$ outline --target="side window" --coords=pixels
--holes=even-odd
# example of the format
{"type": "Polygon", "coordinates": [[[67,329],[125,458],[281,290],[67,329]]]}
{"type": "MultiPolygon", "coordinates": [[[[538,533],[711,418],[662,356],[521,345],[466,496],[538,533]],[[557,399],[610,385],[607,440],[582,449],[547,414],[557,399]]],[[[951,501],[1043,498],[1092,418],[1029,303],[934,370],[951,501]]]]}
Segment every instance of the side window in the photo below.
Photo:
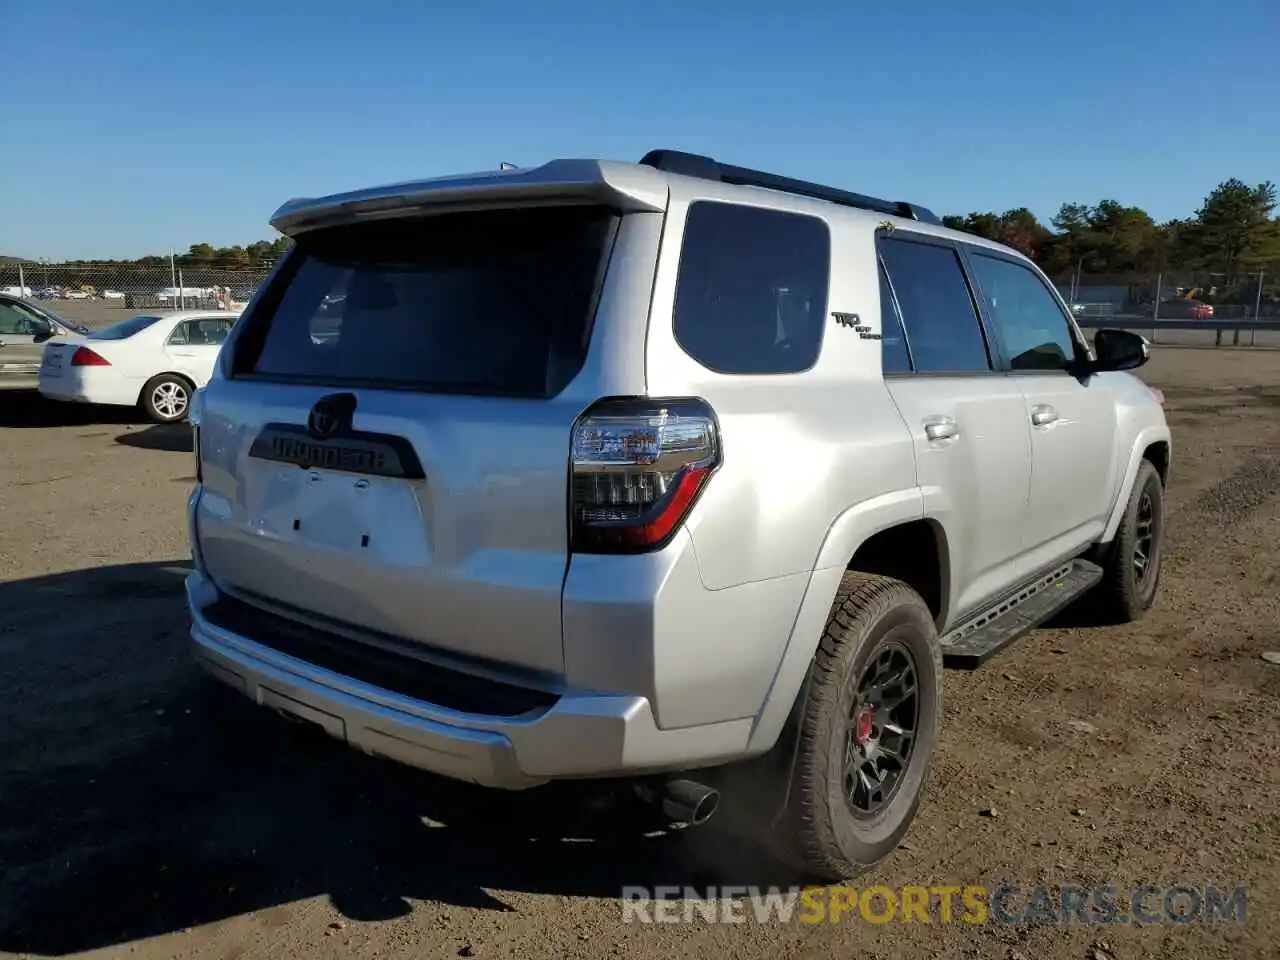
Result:
{"type": "Polygon", "coordinates": [[[52,335],[56,332],[54,327],[49,320],[21,304],[12,304],[12,309],[21,317],[25,317],[27,322],[27,330],[32,336],[47,335],[52,335]]]}
{"type": "Polygon", "coordinates": [[[168,345],[189,345],[191,342],[191,321],[185,321],[176,325],[166,341],[168,345]]]}
{"type": "Polygon", "coordinates": [[[1064,313],[1039,277],[1024,265],[970,250],[970,261],[992,324],[1013,370],[1062,370],[1076,355],[1075,341],[1064,313]]]}
{"type": "Polygon", "coordinates": [[[683,349],[703,366],[725,374],[784,374],[807,370],[817,361],[825,324],[829,277],[830,238],[826,223],[819,218],[775,210],[700,200],[689,206],[675,295],[674,334],[683,349]]]}
{"type": "Polygon", "coordinates": [[[879,242],[882,259],[898,303],[915,371],[925,373],[970,373],[991,370],[991,364],[981,326],[958,255],[948,246],[883,237],[879,242]]]}
{"type": "Polygon", "coordinates": [[[34,332],[30,328],[30,323],[24,313],[10,303],[0,302],[0,335],[30,335],[34,332]]]}
{"type": "Polygon", "coordinates": [[[882,372],[887,373],[909,372],[911,368],[910,353],[897,304],[882,261],[878,267],[880,291],[881,315],[882,372]]]}
{"type": "Polygon", "coordinates": [[[190,343],[205,346],[219,346],[226,338],[230,330],[231,324],[226,318],[214,317],[193,321],[190,333],[190,343]]]}

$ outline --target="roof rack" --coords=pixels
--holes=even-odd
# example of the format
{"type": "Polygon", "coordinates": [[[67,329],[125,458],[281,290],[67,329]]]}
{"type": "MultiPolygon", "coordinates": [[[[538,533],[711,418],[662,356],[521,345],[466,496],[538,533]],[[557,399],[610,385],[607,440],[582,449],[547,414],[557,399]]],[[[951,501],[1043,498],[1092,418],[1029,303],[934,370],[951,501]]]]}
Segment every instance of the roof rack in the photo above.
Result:
{"type": "Polygon", "coordinates": [[[723,164],[709,157],[669,149],[657,149],[646,153],[639,163],[667,172],[730,184],[760,187],[799,195],[843,205],[911,219],[941,226],[941,220],[927,208],[904,201],[889,201],[836,188],[742,167],[723,164]]]}

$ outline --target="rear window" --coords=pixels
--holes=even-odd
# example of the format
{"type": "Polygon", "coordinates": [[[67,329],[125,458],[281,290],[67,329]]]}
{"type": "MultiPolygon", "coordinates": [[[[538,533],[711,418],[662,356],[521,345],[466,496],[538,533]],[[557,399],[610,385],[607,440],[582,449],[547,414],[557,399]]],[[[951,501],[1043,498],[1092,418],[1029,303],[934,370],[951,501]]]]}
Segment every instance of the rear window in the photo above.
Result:
{"type": "Polygon", "coordinates": [[[135,316],[100,329],[90,334],[88,339],[103,340],[119,340],[126,339],[157,323],[161,317],[155,316],[135,316]]]}
{"type": "Polygon", "coordinates": [[[618,215],[610,210],[582,206],[469,212],[330,228],[302,238],[249,321],[234,364],[239,375],[340,384],[387,386],[441,392],[549,397],[558,393],[581,368],[589,341],[596,297],[618,215]]]}
{"type": "Polygon", "coordinates": [[[691,203],[686,220],[675,299],[674,333],[682,348],[702,365],[716,372],[730,374],[777,374],[801,372],[814,366],[821,344],[828,290],[830,251],[829,231],[823,219],[765,208],[706,201],[691,203]]]}

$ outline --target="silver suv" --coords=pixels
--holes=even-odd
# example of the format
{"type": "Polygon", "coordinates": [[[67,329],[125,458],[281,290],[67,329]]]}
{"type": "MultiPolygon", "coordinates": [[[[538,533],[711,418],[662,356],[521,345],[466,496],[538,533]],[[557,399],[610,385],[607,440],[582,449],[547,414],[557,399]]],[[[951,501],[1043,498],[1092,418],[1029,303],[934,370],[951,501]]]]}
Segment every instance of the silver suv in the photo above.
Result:
{"type": "Polygon", "coordinates": [[[774,846],[815,878],[848,878],[890,853],[912,821],[939,731],[943,666],[972,667],[1082,595],[1120,620],[1140,617],[1157,591],[1170,439],[1159,396],[1126,371],[1146,362],[1147,342],[1125,331],[1099,331],[1090,347],[1058,294],[1031,262],[1010,249],[944,228],[929,211],[667,150],[632,164],[585,160],[401,184],[284,204],[271,222],[296,242],[238,322],[193,410],[200,475],[188,508],[194,567],[187,584],[195,652],[208,671],[266,707],[313,723],[356,748],[453,778],[510,790],[564,778],[622,778],[676,819],[700,823],[717,806],[717,771],[750,759],[775,778],[774,846]]]}

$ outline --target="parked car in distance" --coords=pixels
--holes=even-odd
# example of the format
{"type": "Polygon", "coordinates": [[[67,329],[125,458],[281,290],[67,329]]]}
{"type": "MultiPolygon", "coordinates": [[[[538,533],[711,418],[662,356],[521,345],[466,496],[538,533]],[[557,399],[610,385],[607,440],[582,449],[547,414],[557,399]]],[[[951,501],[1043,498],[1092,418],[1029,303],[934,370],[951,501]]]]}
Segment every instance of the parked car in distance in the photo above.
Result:
{"type": "Polygon", "coordinates": [[[40,367],[45,344],[51,342],[65,342],[70,338],[89,332],[85,326],[56,315],[42,306],[8,293],[0,293],[0,375],[35,375],[40,367]]]}
{"type": "Polygon", "coordinates": [[[150,419],[161,424],[186,418],[193,392],[209,380],[220,349],[239,314],[225,312],[187,311],[164,315],[138,315],[96,331],[46,344],[39,369],[38,388],[41,395],[54,400],[113,405],[140,406],[150,419]]]}
{"type": "Polygon", "coordinates": [[[211,295],[211,289],[204,287],[166,287],[156,292],[155,296],[158,300],[165,301],[176,300],[184,298],[189,299],[199,299],[211,295]]]}
{"type": "MultiPolygon", "coordinates": [[[[1158,319],[1173,319],[1210,320],[1214,318],[1214,309],[1212,305],[1194,299],[1180,298],[1169,298],[1159,303],[1158,319]]],[[[1148,316],[1155,313],[1154,308],[1148,308],[1148,316]]]]}
{"type": "MultiPolygon", "coordinates": [[[[262,705],[378,756],[492,788],[519,790],[557,779],[630,780],[636,794],[685,825],[703,822],[736,780],[762,815],[751,831],[813,879],[842,880],[869,869],[896,848],[918,811],[943,717],[943,667],[973,668],[1080,597],[1117,623],[1141,618],[1157,596],[1171,435],[1158,396],[1131,372],[1149,359],[1149,345],[1132,331],[1099,329],[1090,343],[1041,269],[1014,249],[945,227],[929,210],[661,149],[632,164],[571,158],[500,173],[451,177],[287,202],[270,222],[296,242],[223,348],[210,383],[194,399],[196,483],[187,506],[194,567],[186,582],[194,654],[212,676],[262,705]],[[716,768],[743,763],[724,785],[716,768]]],[[[1009,704],[992,704],[991,717],[1011,722],[1009,704]]]]}

